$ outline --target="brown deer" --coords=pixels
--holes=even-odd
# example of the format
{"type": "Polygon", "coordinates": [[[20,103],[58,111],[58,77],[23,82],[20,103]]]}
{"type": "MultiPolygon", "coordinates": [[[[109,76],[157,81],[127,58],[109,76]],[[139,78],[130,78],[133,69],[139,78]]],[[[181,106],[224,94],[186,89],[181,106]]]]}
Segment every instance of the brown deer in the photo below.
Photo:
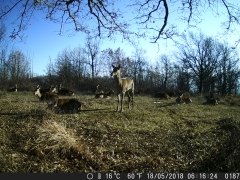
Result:
{"type": "Polygon", "coordinates": [[[132,104],[132,108],[133,108],[133,104],[134,88],[134,83],[133,79],[129,78],[122,78],[121,75],[121,66],[119,65],[116,67],[113,65],[112,64],[113,70],[111,73],[111,76],[114,77],[115,83],[116,86],[115,86],[118,98],[117,111],[123,112],[123,103],[125,95],[125,93],[128,97],[128,107],[130,110],[130,103],[132,104]],[[121,103],[121,105],[119,108],[119,104],[121,103]]]}
{"type": "Polygon", "coordinates": [[[58,98],[55,102],[54,109],[55,107],[55,112],[58,113],[79,113],[77,112],[81,111],[82,103],[77,100],[78,99],[72,98],[58,98]]]}
{"type": "Polygon", "coordinates": [[[38,97],[39,99],[39,101],[45,101],[48,95],[51,94],[52,88],[53,87],[47,88],[41,88],[38,84],[36,88],[34,91],[34,95],[38,97]]]}
{"type": "Polygon", "coordinates": [[[179,106],[179,104],[187,104],[192,103],[192,99],[190,98],[190,94],[188,93],[184,93],[180,95],[176,98],[176,102],[179,106]]]}
{"type": "Polygon", "coordinates": [[[51,92],[55,93],[61,96],[73,96],[74,94],[74,92],[73,91],[66,88],[63,88],[61,83],[59,86],[59,89],[56,85],[54,88],[53,87],[51,92]]]}
{"type": "Polygon", "coordinates": [[[75,98],[67,98],[59,97],[57,94],[53,93],[46,93],[45,97],[45,101],[46,101],[48,106],[46,107],[48,108],[55,111],[57,113],[76,113],[80,111],[81,111],[81,109],[82,103],[80,102],[75,98]]]}
{"type": "Polygon", "coordinates": [[[210,92],[209,95],[205,96],[206,102],[203,104],[217,105],[219,104],[220,100],[220,99],[216,93],[210,92]]]}

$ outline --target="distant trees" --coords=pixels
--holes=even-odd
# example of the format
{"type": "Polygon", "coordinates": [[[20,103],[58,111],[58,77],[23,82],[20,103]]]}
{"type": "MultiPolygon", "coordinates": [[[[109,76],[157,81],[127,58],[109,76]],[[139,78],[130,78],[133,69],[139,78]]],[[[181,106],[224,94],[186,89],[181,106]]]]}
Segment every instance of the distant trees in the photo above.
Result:
{"type": "Polygon", "coordinates": [[[146,57],[145,53],[146,53],[142,48],[136,47],[135,46],[135,51],[132,58],[133,62],[133,76],[137,92],[138,91],[143,91],[146,85],[145,84],[146,71],[148,63],[146,57]]]}
{"type": "Polygon", "coordinates": [[[215,88],[213,87],[209,87],[210,84],[213,85],[214,72],[216,68],[217,64],[218,61],[220,57],[220,53],[219,48],[216,47],[216,44],[212,38],[207,38],[202,35],[201,33],[199,37],[197,37],[193,34],[189,34],[189,40],[185,35],[183,44],[180,48],[180,54],[178,58],[180,59],[183,65],[186,69],[191,71],[192,77],[197,87],[199,93],[203,93],[204,91],[208,91],[212,88],[215,88]]]}
{"type": "Polygon", "coordinates": [[[175,65],[174,70],[175,68],[176,80],[175,78],[176,85],[176,89],[181,92],[190,92],[191,90],[191,75],[188,71],[188,70],[184,68],[180,65],[179,67],[179,65],[175,65]]]}
{"type": "Polygon", "coordinates": [[[63,84],[71,87],[74,82],[74,71],[73,60],[74,60],[71,56],[71,51],[65,50],[63,52],[59,54],[55,62],[55,70],[57,75],[59,79],[63,84]]]}
{"type": "Polygon", "coordinates": [[[7,78],[7,69],[6,65],[7,57],[7,46],[4,42],[4,41],[6,30],[5,26],[2,23],[0,26],[0,79],[2,86],[4,86],[6,82],[7,78]]]}
{"type": "Polygon", "coordinates": [[[219,47],[221,51],[221,57],[218,63],[216,74],[216,81],[217,87],[220,93],[223,94],[231,94],[231,93],[235,94],[237,93],[240,75],[239,62],[239,58],[235,50],[224,44],[221,44],[219,47]]]}
{"type": "Polygon", "coordinates": [[[90,66],[91,71],[91,75],[93,79],[94,79],[97,74],[96,75],[97,71],[97,66],[101,63],[99,62],[98,61],[98,55],[100,50],[99,43],[100,43],[98,39],[96,38],[92,38],[89,36],[88,35],[86,42],[86,49],[85,51],[87,56],[88,61],[85,62],[90,66]]]}
{"type": "Polygon", "coordinates": [[[204,93],[212,91],[217,91],[223,94],[236,92],[236,84],[239,78],[239,71],[237,63],[239,61],[234,50],[229,48],[228,46],[221,43],[212,39],[213,38],[206,37],[202,34],[198,36],[191,34],[189,36],[185,36],[183,44],[179,48],[179,53],[177,57],[181,61],[184,71],[188,73],[186,75],[190,74],[198,93],[204,93]]]}
{"type": "MultiPolygon", "coordinates": [[[[60,52],[56,58],[50,60],[47,70],[46,76],[32,79],[29,59],[24,53],[19,50],[13,50],[8,53],[7,48],[0,36],[0,79],[1,81],[0,88],[3,88],[10,84],[19,84],[26,85],[31,79],[37,83],[48,85],[63,85],[79,91],[87,91],[94,92],[98,84],[105,89],[112,89],[112,83],[110,75],[112,68],[112,64],[116,66],[119,64],[122,66],[122,76],[134,78],[136,92],[147,93],[154,93],[160,91],[171,91],[180,92],[189,91],[199,93],[208,93],[211,91],[219,92],[223,95],[233,93],[239,93],[240,74],[239,65],[239,55],[234,48],[229,47],[227,43],[222,43],[209,37],[202,35],[190,34],[183,37],[183,40],[175,56],[165,55],[160,56],[156,63],[150,63],[147,58],[143,49],[136,47],[132,55],[126,55],[123,49],[119,48],[115,49],[110,48],[100,51],[100,43],[96,40],[86,39],[85,47],[77,47],[73,49],[66,49],[60,52]]],[[[4,28],[2,32],[4,36],[4,28]]]]}
{"type": "Polygon", "coordinates": [[[28,57],[20,50],[14,50],[8,51],[8,44],[6,40],[6,29],[4,25],[0,23],[0,83],[0,89],[5,89],[10,85],[20,84],[25,86],[25,89],[31,77],[31,72],[30,61],[28,57]]]}
{"type": "Polygon", "coordinates": [[[47,74],[48,84],[55,85],[63,84],[64,86],[71,87],[76,87],[83,78],[89,77],[89,72],[87,72],[86,67],[86,58],[84,50],[81,48],[76,48],[74,49],[65,49],[61,52],[60,52],[56,58],[56,59],[50,61],[47,67],[47,74]]]}
{"type": "Polygon", "coordinates": [[[101,68],[105,68],[103,61],[99,58],[100,54],[99,45],[97,41],[93,41],[89,39],[86,39],[85,47],[79,47],[72,49],[65,49],[61,52],[58,55],[52,62],[52,59],[47,68],[48,83],[55,85],[60,83],[64,86],[75,88],[77,90],[91,90],[96,87],[97,83],[97,79],[95,77],[100,78],[98,77],[103,75],[101,73],[105,71],[101,68]]]}
{"type": "Polygon", "coordinates": [[[30,64],[27,58],[21,51],[17,50],[10,52],[8,60],[7,60],[5,65],[6,65],[8,72],[8,77],[10,81],[17,82],[30,78],[30,64]]]}
{"type": "Polygon", "coordinates": [[[130,76],[134,77],[134,73],[132,69],[134,63],[132,59],[130,57],[126,56],[125,52],[121,48],[117,48],[116,50],[109,48],[110,49],[103,50],[102,54],[101,58],[102,57],[105,62],[107,62],[107,68],[109,73],[108,76],[109,76],[112,69],[112,64],[116,66],[116,65],[121,64],[122,68],[122,74],[125,76],[130,76]]]}
{"type": "Polygon", "coordinates": [[[188,36],[184,36],[182,45],[180,45],[175,57],[164,55],[160,56],[156,64],[152,64],[146,60],[144,50],[136,48],[135,52],[131,56],[127,56],[122,48],[113,49],[109,48],[100,52],[98,44],[95,44],[87,39],[85,48],[80,47],[72,50],[64,50],[58,55],[52,68],[58,83],[63,85],[72,87],[78,90],[94,91],[98,84],[106,89],[112,87],[110,73],[113,65],[122,65],[122,75],[134,78],[136,92],[149,93],[153,93],[158,91],[176,93],[188,91],[199,93],[208,93],[213,90],[222,94],[237,93],[238,89],[240,73],[238,65],[239,60],[237,52],[226,44],[221,43],[213,38],[206,37],[202,34],[198,35],[190,34],[188,36]]]}
{"type": "Polygon", "coordinates": [[[158,61],[157,60],[157,65],[159,70],[160,76],[160,86],[161,86],[163,90],[170,89],[172,87],[174,87],[173,82],[174,74],[173,70],[173,66],[172,62],[171,62],[169,57],[166,55],[162,55],[158,61]]]}
{"type": "Polygon", "coordinates": [[[7,58],[6,50],[2,50],[1,55],[0,70],[0,74],[1,84],[0,88],[6,88],[7,84],[9,85],[12,84],[21,84],[25,86],[30,79],[31,77],[31,71],[29,59],[20,51],[19,50],[15,50],[11,51],[7,58]]]}
{"type": "Polygon", "coordinates": [[[2,84],[5,84],[7,79],[8,79],[7,67],[6,64],[7,58],[7,54],[6,49],[2,49],[1,47],[0,58],[0,80],[2,84]]]}

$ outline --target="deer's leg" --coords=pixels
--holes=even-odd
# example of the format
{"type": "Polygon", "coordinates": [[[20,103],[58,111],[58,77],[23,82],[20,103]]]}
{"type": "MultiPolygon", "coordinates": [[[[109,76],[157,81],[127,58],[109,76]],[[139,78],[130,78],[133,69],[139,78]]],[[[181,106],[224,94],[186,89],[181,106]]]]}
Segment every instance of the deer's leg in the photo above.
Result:
{"type": "Polygon", "coordinates": [[[134,92],[131,92],[131,96],[132,108],[133,110],[134,102],[134,98],[133,100],[134,94],[134,92]]]}
{"type": "Polygon", "coordinates": [[[119,108],[120,102],[121,94],[118,94],[118,98],[117,107],[117,113],[120,109],[119,108]]]}
{"type": "Polygon", "coordinates": [[[131,97],[130,92],[127,93],[128,99],[128,109],[130,109],[131,97]]]}
{"type": "Polygon", "coordinates": [[[121,110],[119,111],[123,112],[123,104],[125,93],[126,92],[122,92],[121,95],[121,110]]]}

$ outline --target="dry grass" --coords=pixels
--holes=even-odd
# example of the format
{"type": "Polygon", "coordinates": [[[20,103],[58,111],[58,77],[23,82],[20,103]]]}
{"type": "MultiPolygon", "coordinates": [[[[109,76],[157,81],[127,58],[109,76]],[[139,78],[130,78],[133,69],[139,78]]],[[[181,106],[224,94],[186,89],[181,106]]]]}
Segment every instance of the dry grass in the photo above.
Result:
{"type": "Polygon", "coordinates": [[[203,105],[204,99],[200,97],[193,98],[193,103],[177,106],[174,99],[160,101],[144,96],[135,97],[135,108],[131,111],[127,110],[123,113],[116,113],[116,99],[94,99],[93,97],[77,95],[78,99],[84,103],[83,111],[77,114],[56,114],[49,109],[46,109],[47,105],[37,100],[32,93],[24,92],[12,93],[0,92],[0,172],[93,172],[97,171],[106,172],[112,171],[125,172],[130,172],[191,171],[218,171],[240,171],[240,147],[240,97],[225,98],[218,106],[203,105]]]}

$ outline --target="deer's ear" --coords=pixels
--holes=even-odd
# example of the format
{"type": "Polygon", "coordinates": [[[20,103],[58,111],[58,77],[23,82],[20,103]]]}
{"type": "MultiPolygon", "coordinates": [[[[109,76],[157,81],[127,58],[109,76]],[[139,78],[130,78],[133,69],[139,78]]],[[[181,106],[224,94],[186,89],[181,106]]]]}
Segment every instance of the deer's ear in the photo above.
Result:
{"type": "Polygon", "coordinates": [[[118,68],[121,68],[121,65],[119,63],[118,68]]]}
{"type": "Polygon", "coordinates": [[[115,67],[112,63],[112,67],[115,68],[115,67]]]}

